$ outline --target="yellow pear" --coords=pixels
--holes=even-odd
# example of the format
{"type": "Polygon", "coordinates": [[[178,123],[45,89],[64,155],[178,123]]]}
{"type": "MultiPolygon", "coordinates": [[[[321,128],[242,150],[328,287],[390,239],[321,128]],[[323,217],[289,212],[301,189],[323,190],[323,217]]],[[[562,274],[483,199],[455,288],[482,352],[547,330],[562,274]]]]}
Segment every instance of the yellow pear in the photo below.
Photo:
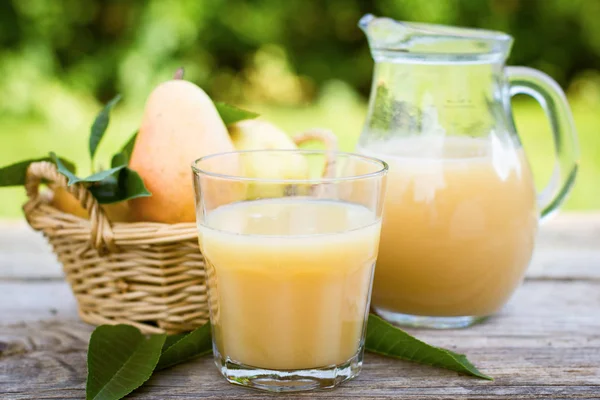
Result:
{"type": "MultiPolygon", "coordinates": [[[[167,223],[194,222],[195,216],[194,195],[191,165],[194,160],[209,154],[232,151],[234,147],[225,126],[209,96],[195,84],[181,79],[173,79],[157,86],[147,100],[139,132],[133,149],[129,166],[140,175],[152,196],[132,199],[130,205],[133,218],[138,221],[153,221],[167,223]]],[[[220,166],[219,172],[236,174],[239,165],[230,158],[228,164],[220,166]]],[[[217,195],[218,187],[212,194],[217,195]]]]}
{"type": "Polygon", "coordinates": [[[52,198],[50,204],[57,209],[63,212],[71,214],[85,219],[89,219],[89,213],[83,207],[77,198],[73,195],[65,188],[60,186],[53,189],[52,198]]]}
{"type": "MultiPolygon", "coordinates": [[[[53,191],[52,199],[51,199],[50,204],[62,212],[69,213],[84,219],[89,219],[89,215],[88,211],[84,209],[80,202],[66,189],[63,187],[56,187],[53,191]]],[[[131,222],[131,217],[128,203],[124,201],[119,203],[104,204],[100,205],[109,221],[114,222],[131,222]]]]}
{"type": "MultiPolygon", "coordinates": [[[[307,156],[298,154],[288,154],[284,153],[249,153],[242,155],[241,161],[244,176],[265,179],[305,179],[309,177],[309,168],[307,156]]],[[[233,124],[228,127],[230,135],[236,150],[282,149],[286,150],[297,149],[296,143],[282,130],[270,122],[258,119],[250,119],[233,124]]],[[[275,183],[255,184],[248,186],[247,198],[254,198],[277,197],[281,196],[287,185],[275,183]]]]}
{"type": "Polygon", "coordinates": [[[129,203],[126,201],[121,201],[121,202],[106,204],[102,204],[101,206],[106,216],[110,222],[132,222],[132,217],[129,203]]]}
{"type": "Polygon", "coordinates": [[[296,149],[297,147],[288,134],[275,125],[267,121],[259,119],[248,119],[229,125],[228,128],[231,139],[234,145],[237,150],[279,149],[296,149]]]}

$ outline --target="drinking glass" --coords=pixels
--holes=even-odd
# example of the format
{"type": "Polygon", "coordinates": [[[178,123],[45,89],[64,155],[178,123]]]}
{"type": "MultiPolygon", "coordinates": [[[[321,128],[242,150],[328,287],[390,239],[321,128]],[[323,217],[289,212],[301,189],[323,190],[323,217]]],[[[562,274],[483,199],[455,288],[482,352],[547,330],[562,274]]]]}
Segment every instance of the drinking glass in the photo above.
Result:
{"type": "Polygon", "coordinates": [[[199,244],[205,260],[212,331],[214,360],[222,375],[231,383],[277,392],[330,388],[359,375],[363,357],[365,332],[375,260],[377,255],[387,166],[384,162],[370,157],[347,153],[313,150],[255,150],[224,153],[206,156],[195,161],[193,165],[199,244]]]}

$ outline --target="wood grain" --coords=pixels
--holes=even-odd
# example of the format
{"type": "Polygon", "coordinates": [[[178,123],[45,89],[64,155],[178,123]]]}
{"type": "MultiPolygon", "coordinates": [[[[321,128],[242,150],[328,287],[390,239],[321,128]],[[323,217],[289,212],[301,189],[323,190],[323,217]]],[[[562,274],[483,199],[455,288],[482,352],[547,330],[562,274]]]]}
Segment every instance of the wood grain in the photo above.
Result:
{"type": "MultiPolygon", "coordinates": [[[[527,274],[527,278],[554,279],[585,279],[589,278],[600,279],[600,211],[590,213],[569,213],[556,216],[541,225],[533,259],[527,274]]],[[[24,221],[0,221],[0,280],[63,280],[62,269],[42,235],[32,230],[24,221]]]]}
{"type": "MultiPolygon", "coordinates": [[[[559,282],[541,281],[525,283],[508,306],[500,315],[470,329],[447,331],[410,331],[425,341],[464,353],[483,371],[495,377],[495,382],[486,382],[451,372],[367,354],[364,370],[359,378],[333,391],[306,394],[299,397],[363,398],[408,397],[417,399],[442,398],[566,398],[600,398],[600,282],[559,282]]],[[[3,350],[0,362],[0,398],[83,398],[85,376],[85,351],[91,327],[74,319],[58,319],[52,321],[32,322],[0,327],[0,346],[3,350]]],[[[159,373],[130,398],[150,399],[234,398],[264,398],[264,394],[235,387],[226,383],[219,375],[210,358],[206,357],[159,373]]]]}
{"type": "MultiPolygon", "coordinates": [[[[219,375],[210,357],[204,357],[158,373],[141,388],[128,397],[135,399],[168,399],[229,398],[252,399],[274,398],[433,399],[600,399],[600,215],[566,215],[554,219],[542,227],[534,260],[526,281],[499,315],[469,329],[444,331],[424,330],[408,330],[429,343],[464,353],[484,372],[494,377],[495,381],[487,382],[448,371],[367,354],[363,371],[358,378],[334,390],[275,396],[227,384],[219,375]]],[[[86,359],[87,342],[93,327],[79,321],[73,297],[42,239],[16,224],[8,233],[6,225],[0,229],[0,399],[85,399],[86,359]],[[24,239],[36,244],[29,247],[22,245],[24,239]]]]}
{"type": "Polygon", "coordinates": [[[36,280],[61,279],[63,278],[62,268],[42,234],[33,230],[24,221],[0,221],[0,280],[16,279],[21,280],[25,279],[36,280]]]}
{"type": "Polygon", "coordinates": [[[52,319],[68,318],[72,319],[77,318],[77,306],[73,295],[69,286],[66,282],[58,281],[52,281],[46,282],[34,281],[25,283],[12,281],[4,282],[0,280],[0,326],[14,323],[52,319]]]}

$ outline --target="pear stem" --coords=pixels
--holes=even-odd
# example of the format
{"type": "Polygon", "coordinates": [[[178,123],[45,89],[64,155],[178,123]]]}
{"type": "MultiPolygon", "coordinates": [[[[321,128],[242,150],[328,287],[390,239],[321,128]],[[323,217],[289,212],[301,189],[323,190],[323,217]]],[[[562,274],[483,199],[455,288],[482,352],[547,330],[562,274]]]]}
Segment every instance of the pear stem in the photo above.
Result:
{"type": "Polygon", "coordinates": [[[174,78],[172,79],[179,80],[183,79],[184,73],[184,69],[185,68],[181,67],[177,69],[174,75],[174,78]]]}

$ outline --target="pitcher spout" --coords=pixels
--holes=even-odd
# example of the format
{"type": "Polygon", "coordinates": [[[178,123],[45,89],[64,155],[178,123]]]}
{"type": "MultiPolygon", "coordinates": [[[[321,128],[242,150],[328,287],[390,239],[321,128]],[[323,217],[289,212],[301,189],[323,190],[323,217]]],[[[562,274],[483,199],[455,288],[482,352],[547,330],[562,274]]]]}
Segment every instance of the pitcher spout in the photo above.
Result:
{"type": "Polygon", "coordinates": [[[509,54],[513,40],[511,36],[501,32],[479,29],[401,21],[385,17],[377,17],[371,14],[366,14],[360,19],[358,26],[364,31],[374,57],[381,56],[383,51],[387,55],[403,53],[409,57],[448,58],[446,57],[473,59],[499,59],[504,60],[509,54]]]}

